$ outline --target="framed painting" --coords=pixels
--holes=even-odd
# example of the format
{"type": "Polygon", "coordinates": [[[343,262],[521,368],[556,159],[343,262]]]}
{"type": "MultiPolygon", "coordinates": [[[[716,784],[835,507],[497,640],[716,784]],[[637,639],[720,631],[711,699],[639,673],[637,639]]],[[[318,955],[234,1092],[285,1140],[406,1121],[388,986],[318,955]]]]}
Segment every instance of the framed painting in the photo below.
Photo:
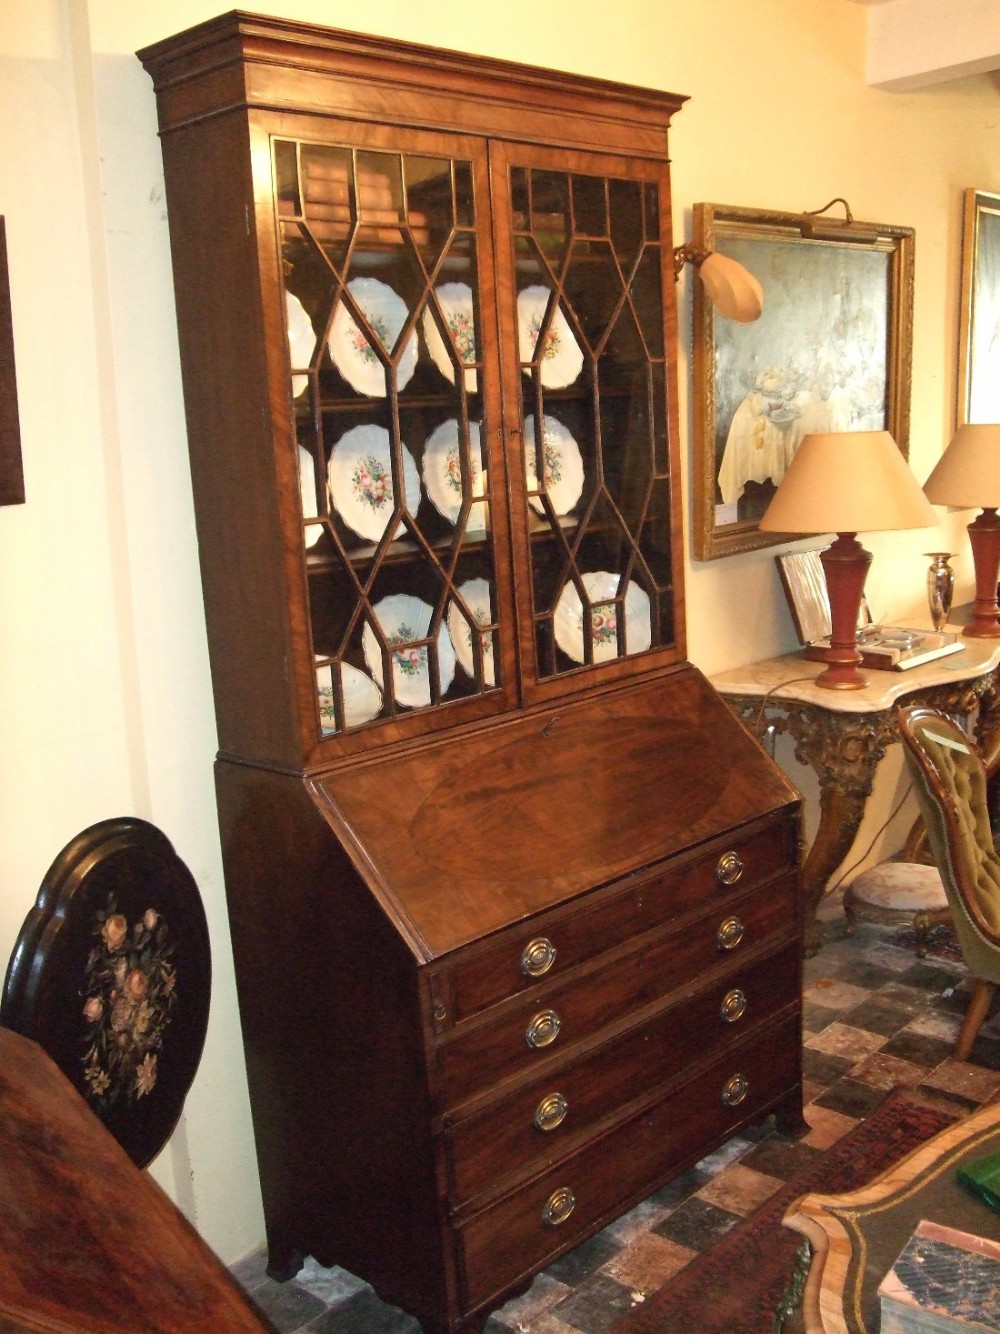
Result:
{"type": "Polygon", "coordinates": [[[0,217],[0,505],[24,503],[25,498],[15,372],[12,319],[4,217],[0,217]]]}
{"type": "Polygon", "coordinates": [[[764,289],[764,310],[758,322],[741,325],[717,315],[700,282],[694,291],[694,552],[701,561],[749,551],[793,539],[759,531],[759,522],[803,436],[812,432],[888,429],[906,457],[908,449],[913,303],[914,230],[899,226],[862,223],[870,241],[805,239],[800,231],[801,215],[700,203],[694,207],[693,247],[732,256],[753,273],[764,289]]]}
{"type": "Polygon", "coordinates": [[[1000,196],[968,188],[964,198],[964,233],[963,237],[957,423],[1000,423],[1000,196]]]}

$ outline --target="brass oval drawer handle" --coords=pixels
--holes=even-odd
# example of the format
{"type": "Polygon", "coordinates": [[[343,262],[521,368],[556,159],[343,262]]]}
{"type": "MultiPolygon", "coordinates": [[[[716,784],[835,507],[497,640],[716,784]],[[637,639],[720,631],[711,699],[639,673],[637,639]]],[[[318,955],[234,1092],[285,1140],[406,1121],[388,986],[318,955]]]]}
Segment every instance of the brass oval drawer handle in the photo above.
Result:
{"type": "Polygon", "coordinates": [[[727,952],[737,947],[743,938],[745,930],[744,925],[738,917],[729,917],[723,921],[717,931],[716,942],[719,949],[727,952]]]}
{"type": "Polygon", "coordinates": [[[744,1075],[737,1073],[728,1080],[722,1092],[722,1101],[728,1106],[735,1106],[741,1103],[747,1096],[749,1089],[748,1081],[744,1075]]]}
{"type": "Polygon", "coordinates": [[[735,1023],[743,1017],[747,1007],[747,999],[745,993],[737,987],[726,993],[720,1005],[720,1018],[727,1023],[735,1023]]]}
{"type": "Polygon", "coordinates": [[[574,1194],[570,1188],[563,1186],[554,1191],[542,1208],[542,1221],[549,1226],[557,1226],[565,1222],[572,1213],[576,1203],[574,1194]]]}
{"type": "Polygon", "coordinates": [[[536,978],[545,974],[552,966],[556,957],[556,950],[551,941],[543,937],[531,940],[525,947],[520,958],[520,967],[523,974],[527,976],[536,978]]]}
{"type": "Polygon", "coordinates": [[[719,858],[716,869],[716,876],[720,883],[726,886],[731,886],[738,882],[743,875],[744,865],[738,854],[734,851],[727,851],[719,858]]]}
{"type": "Polygon", "coordinates": [[[546,1009],[539,1012],[533,1017],[528,1025],[525,1035],[526,1042],[529,1047],[535,1049],[546,1047],[556,1040],[561,1027],[561,1021],[555,1011],[550,1009],[546,1009]]]}
{"type": "Polygon", "coordinates": [[[568,1112],[568,1104],[565,1098],[561,1093],[555,1092],[547,1095],[540,1101],[534,1115],[534,1124],[539,1131],[548,1132],[557,1128],[564,1120],[568,1112]]]}

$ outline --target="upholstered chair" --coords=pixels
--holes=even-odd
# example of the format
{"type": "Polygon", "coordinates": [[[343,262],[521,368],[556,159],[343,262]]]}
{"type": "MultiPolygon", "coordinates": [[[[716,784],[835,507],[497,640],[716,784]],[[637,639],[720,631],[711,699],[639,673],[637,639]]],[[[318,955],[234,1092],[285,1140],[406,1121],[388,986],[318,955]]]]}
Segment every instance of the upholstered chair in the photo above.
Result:
{"type": "Polygon", "coordinates": [[[987,771],[982,758],[967,734],[943,712],[921,706],[909,706],[898,711],[899,730],[929,840],[951,908],[954,927],[966,965],[976,985],[954,1048],[955,1059],[966,1059],[1000,982],[1000,857],[994,845],[987,801],[987,771]]]}

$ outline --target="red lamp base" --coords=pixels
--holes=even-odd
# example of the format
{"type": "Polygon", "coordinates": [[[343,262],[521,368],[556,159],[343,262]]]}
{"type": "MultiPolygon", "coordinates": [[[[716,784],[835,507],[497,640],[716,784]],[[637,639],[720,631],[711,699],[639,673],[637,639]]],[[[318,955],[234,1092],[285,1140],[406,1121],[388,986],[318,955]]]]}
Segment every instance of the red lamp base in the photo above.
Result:
{"type": "Polygon", "coordinates": [[[1000,608],[997,601],[998,572],[1000,572],[1000,517],[995,509],[984,510],[967,528],[972,548],[975,574],[976,594],[971,616],[964,628],[964,636],[976,638],[1000,638],[1000,608]]]}
{"type": "Polygon", "coordinates": [[[833,544],[821,553],[820,559],[825,573],[831,612],[830,646],[824,656],[827,666],[814,683],[823,688],[842,690],[858,690],[868,685],[868,679],[859,669],[862,659],[857,644],[857,623],[867,572],[872,559],[871,554],[858,543],[853,533],[840,533],[833,544]]]}

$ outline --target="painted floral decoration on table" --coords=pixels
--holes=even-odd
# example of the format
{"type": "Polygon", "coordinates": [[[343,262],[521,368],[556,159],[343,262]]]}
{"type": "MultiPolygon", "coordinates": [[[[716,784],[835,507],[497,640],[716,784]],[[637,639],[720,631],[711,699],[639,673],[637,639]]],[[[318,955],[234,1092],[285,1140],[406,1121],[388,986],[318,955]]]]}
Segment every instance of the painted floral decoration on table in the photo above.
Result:
{"type": "Polygon", "coordinates": [[[469,314],[462,310],[455,310],[447,312],[446,323],[452,335],[460,360],[464,363],[474,363],[477,359],[477,348],[474,323],[469,314]]]}
{"type": "MultiPolygon", "coordinates": [[[[445,485],[455,495],[460,505],[463,493],[459,445],[456,445],[447,451],[445,466],[445,485]]],[[[474,458],[470,458],[469,465],[474,490],[473,494],[479,494],[478,485],[481,470],[474,458]]]]}
{"type": "Polygon", "coordinates": [[[617,614],[616,603],[594,604],[591,616],[591,636],[595,647],[604,645],[617,641],[617,614]]]}
{"type": "MultiPolygon", "coordinates": [[[[352,325],[351,340],[355,352],[364,363],[373,366],[379,364],[379,359],[372,345],[365,334],[357,325],[352,325]]],[[[368,323],[386,351],[390,351],[391,335],[386,320],[367,312],[368,323]]]]}
{"type": "MultiPolygon", "coordinates": [[[[410,677],[414,676],[423,669],[427,658],[427,652],[425,648],[419,647],[411,647],[404,650],[398,650],[393,653],[394,660],[400,672],[405,676],[410,677]]],[[[394,648],[398,645],[409,643],[418,637],[412,629],[404,623],[399,625],[395,633],[387,636],[387,642],[390,648],[394,648]]]]}
{"type": "MultiPolygon", "coordinates": [[[[559,356],[562,350],[560,334],[554,323],[549,328],[543,345],[541,354],[542,360],[550,361],[559,356]]],[[[532,316],[529,325],[529,335],[533,343],[537,345],[543,322],[544,312],[532,316]]]]}
{"type": "Polygon", "coordinates": [[[87,959],[83,1013],[88,1026],[87,1047],[83,1060],[89,1097],[104,1112],[122,1100],[128,1106],[151,1092],[157,1080],[157,1054],[177,1003],[174,947],[167,924],[153,907],[131,925],[116,909],[115,896],[109,896],[106,910],[96,914],[95,943],[87,959]]]}
{"type": "Polygon", "coordinates": [[[374,512],[378,512],[387,501],[391,502],[393,498],[391,475],[379,459],[372,454],[359,460],[351,475],[351,481],[358,501],[369,506],[374,512]]]}
{"type": "MultiPolygon", "coordinates": [[[[484,677],[487,687],[493,687],[496,677],[496,670],[493,658],[493,637],[491,632],[480,632],[479,636],[482,652],[484,677]]],[[[466,632],[466,658],[474,661],[473,636],[471,629],[466,632]]],[[[477,608],[474,613],[477,625],[487,624],[488,618],[483,610],[477,608]]]]}
{"type": "Polygon", "coordinates": [[[544,437],[543,448],[543,464],[544,484],[545,490],[550,490],[562,480],[562,453],[554,439],[548,434],[544,437]]]}

